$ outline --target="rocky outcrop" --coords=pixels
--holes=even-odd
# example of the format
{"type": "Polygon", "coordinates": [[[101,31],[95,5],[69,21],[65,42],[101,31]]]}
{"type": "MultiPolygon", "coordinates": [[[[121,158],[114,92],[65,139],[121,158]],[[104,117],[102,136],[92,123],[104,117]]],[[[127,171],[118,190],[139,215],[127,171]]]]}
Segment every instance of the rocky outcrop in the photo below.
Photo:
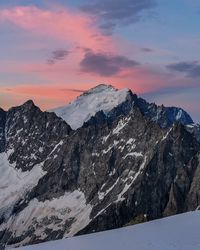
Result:
{"type": "Polygon", "coordinates": [[[53,113],[43,112],[30,100],[25,103],[21,106],[15,108],[11,108],[7,113],[6,123],[5,124],[6,146],[6,151],[11,150],[13,151],[9,156],[9,160],[10,164],[15,163],[17,168],[21,169],[23,171],[31,170],[35,165],[45,160],[59,142],[63,140],[67,137],[71,130],[70,126],[66,124],[63,120],[59,118],[53,113]]]}

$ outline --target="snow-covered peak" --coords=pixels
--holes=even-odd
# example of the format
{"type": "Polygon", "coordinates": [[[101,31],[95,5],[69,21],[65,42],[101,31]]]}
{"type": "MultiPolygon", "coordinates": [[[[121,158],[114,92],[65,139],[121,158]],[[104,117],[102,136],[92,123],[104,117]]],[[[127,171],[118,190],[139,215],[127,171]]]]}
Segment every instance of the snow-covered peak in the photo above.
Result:
{"type": "Polygon", "coordinates": [[[111,90],[111,91],[115,91],[119,90],[115,88],[111,85],[104,84],[100,84],[92,88],[87,91],[85,91],[83,95],[98,93],[111,90]]]}
{"type": "Polygon", "coordinates": [[[101,84],[85,92],[73,101],[67,105],[49,111],[55,112],[57,116],[61,117],[63,119],[74,129],[81,127],[83,123],[87,121],[99,111],[104,111],[102,112],[107,113],[120,104],[126,101],[129,91],[128,89],[119,90],[110,85],[101,84]]]}

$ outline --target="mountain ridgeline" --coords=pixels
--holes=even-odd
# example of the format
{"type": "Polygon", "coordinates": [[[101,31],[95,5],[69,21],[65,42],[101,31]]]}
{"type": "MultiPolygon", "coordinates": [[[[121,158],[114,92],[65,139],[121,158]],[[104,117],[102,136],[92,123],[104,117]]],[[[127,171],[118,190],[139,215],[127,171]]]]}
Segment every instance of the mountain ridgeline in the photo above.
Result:
{"type": "Polygon", "coordinates": [[[18,107],[12,108],[6,112],[0,109],[0,245],[0,249],[9,246],[13,247],[36,243],[88,233],[96,232],[121,227],[184,212],[198,209],[200,205],[200,157],[199,126],[194,124],[190,116],[182,109],[173,107],[169,108],[148,103],[127,89],[118,90],[109,85],[100,85],[88,91],[66,106],[47,112],[43,112],[30,101],[18,107]]]}

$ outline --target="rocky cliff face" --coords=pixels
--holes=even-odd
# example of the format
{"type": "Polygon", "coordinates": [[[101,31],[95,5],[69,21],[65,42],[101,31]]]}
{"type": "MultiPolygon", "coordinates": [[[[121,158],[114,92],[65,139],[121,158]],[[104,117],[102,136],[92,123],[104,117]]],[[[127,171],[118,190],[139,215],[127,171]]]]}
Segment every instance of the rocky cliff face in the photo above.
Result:
{"type": "MultiPolygon", "coordinates": [[[[150,109],[144,109],[137,97],[128,91],[127,97],[107,112],[99,111],[78,129],[74,130],[64,121],[53,113],[43,112],[30,101],[19,107],[13,108],[6,113],[1,110],[0,115],[0,124],[5,138],[0,155],[0,208],[0,240],[2,249],[7,245],[17,246],[62,238],[78,234],[88,233],[110,229],[187,211],[197,209],[200,204],[200,144],[194,135],[183,125],[191,122],[185,111],[173,110],[173,118],[166,108],[162,107],[158,115],[150,109]],[[166,120],[170,114],[171,120],[166,120]],[[154,119],[156,115],[159,119],[154,119]]],[[[156,105],[153,109],[160,110],[156,105]]]]}

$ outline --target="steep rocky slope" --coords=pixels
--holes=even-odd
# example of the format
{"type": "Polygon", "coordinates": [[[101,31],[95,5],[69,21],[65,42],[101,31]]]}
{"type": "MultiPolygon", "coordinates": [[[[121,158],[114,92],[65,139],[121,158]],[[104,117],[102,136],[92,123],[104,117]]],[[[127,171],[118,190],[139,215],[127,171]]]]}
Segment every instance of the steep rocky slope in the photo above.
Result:
{"type": "Polygon", "coordinates": [[[141,109],[137,96],[128,91],[126,97],[123,102],[119,101],[110,111],[99,111],[78,129],[74,130],[64,121],[53,113],[43,112],[30,101],[19,107],[13,108],[6,112],[0,111],[0,119],[4,141],[0,155],[0,222],[0,240],[2,249],[7,245],[16,246],[41,242],[70,236],[115,228],[123,226],[195,209],[199,208],[200,190],[200,144],[194,135],[189,132],[184,124],[190,124],[190,119],[178,120],[182,117],[187,117],[185,111],[181,111],[181,115],[174,115],[174,120],[166,121],[169,112],[163,112],[167,115],[156,120],[148,113],[141,109]]]}

